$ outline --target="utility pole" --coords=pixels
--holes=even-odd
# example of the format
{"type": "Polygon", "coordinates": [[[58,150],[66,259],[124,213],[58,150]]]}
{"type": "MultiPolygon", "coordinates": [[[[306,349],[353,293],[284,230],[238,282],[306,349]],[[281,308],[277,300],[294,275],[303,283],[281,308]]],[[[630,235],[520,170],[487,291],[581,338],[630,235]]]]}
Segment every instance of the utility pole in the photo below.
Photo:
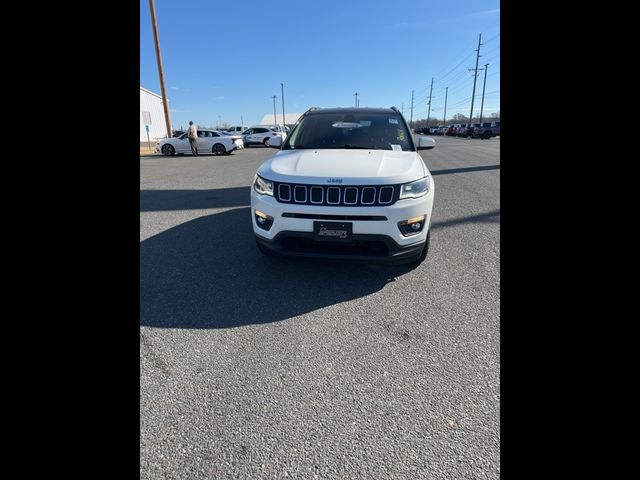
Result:
{"type": "Polygon", "coordinates": [[[243,116],[241,116],[241,128],[244,128],[243,116]]]}
{"type": "MultiPolygon", "coordinates": [[[[475,92],[478,68],[478,63],[480,55],[481,38],[481,34],[479,34],[479,39],[477,53],[476,63],[474,71],[474,80],[472,97],[471,102],[471,108],[469,121],[473,124],[473,111],[475,92]]],[[[470,71],[473,69],[469,69],[470,71]]]]}
{"type": "Polygon", "coordinates": [[[356,92],[354,93],[355,99],[355,107],[357,108],[359,105],[358,98],[358,94],[359,96],[358,92],[356,92]]]}
{"type": "Polygon", "coordinates": [[[446,87],[445,94],[445,98],[444,113],[444,117],[443,122],[446,127],[446,111],[447,101],[448,91],[448,87],[446,87]]]}
{"type": "Polygon", "coordinates": [[[157,62],[161,89],[161,93],[163,100],[163,104],[167,133],[167,138],[172,138],[172,132],[168,106],[168,98],[166,94],[162,61],[159,43],[159,39],[154,0],[149,0],[152,24],[153,29],[157,62]]]}
{"type": "Polygon", "coordinates": [[[432,93],[433,81],[433,77],[432,77],[430,90],[428,106],[428,112],[427,122],[426,126],[429,127],[429,123],[431,107],[432,93]]]}
{"type": "Polygon", "coordinates": [[[404,104],[402,101],[402,105],[401,110],[402,116],[404,113],[404,104]]]}
{"type": "Polygon", "coordinates": [[[411,106],[411,112],[410,123],[410,127],[412,127],[413,115],[413,108],[414,92],[412,89],[411,106]]]}
{"type": "Polygon", "coordinates": [[[483,85],[482,99],[481,106],[480,114],[480,118],[479,122],[482,124],[483,107],[484,101],[486,83],[487,73],[488,68],[489,64],[485,64],[484,71],[485,69],[485,73],[483,85]]]}
{"type": "Polygon", "coordinates": [[[285,116],[284,97],[284,89],[282,81],[281,83],[281,91],[282,105],[282,109],[283,127],[285,124],[285,116]]]}
{"type": "Polygon", "coordinates": [[[273,100],[274,116],[274,125],[277,125],[276,108],[275,103],[275,99],[278,98],[274,95],[273,97],[272,95],[273,100]]]}

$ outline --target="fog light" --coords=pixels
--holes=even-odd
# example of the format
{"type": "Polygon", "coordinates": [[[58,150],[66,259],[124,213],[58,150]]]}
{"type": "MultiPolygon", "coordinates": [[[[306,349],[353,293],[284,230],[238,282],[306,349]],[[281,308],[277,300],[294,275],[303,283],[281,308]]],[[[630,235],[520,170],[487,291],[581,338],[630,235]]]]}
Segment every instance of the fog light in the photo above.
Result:
{"type": "Polygon", "coordinates": [[[425,215],[421,215],[399,222],[398,226],[401,232],[405,236],[410,236],[415,235],[419,233],[423,230],[425,222],[426,217],[425,215]]]}
{"type": "Polygon", "coordinates": [[[255,217],[256,223],[258,227],[267,231],[270,230],[273,223],[273,217],[266,214],[255,209],[255,217]]]}

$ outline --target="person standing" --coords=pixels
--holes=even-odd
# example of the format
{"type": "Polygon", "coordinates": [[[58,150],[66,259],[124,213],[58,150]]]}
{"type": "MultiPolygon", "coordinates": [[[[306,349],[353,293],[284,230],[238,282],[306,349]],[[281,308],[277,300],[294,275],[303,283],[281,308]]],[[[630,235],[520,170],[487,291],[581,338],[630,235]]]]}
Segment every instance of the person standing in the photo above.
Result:
{"type": "Polygon", "coordinates": [[[195,125],[194,126],[193,121],[189,121],[188,134],[191,150],[193,155],[196,156],[198,155],[197,142],[197,129],[195,125]]]}

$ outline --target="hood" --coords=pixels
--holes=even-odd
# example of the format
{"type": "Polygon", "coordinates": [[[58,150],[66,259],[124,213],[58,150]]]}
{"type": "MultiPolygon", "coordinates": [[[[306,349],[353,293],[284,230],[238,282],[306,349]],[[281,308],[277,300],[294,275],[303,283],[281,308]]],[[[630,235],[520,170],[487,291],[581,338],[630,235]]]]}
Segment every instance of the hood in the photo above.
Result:
{"type": "Polygon", "coordinates": [[[258,174],[270,180],[286,182],[313,183],[325,184],[329,178],[336,179],[342,179],[342,184],[360,185],[405,183],[424,177],[427,171],[421,157],[415,152],[383,150],[307,149],[279,151],[275,156],[264,162],[258,170],[258,174]]]}

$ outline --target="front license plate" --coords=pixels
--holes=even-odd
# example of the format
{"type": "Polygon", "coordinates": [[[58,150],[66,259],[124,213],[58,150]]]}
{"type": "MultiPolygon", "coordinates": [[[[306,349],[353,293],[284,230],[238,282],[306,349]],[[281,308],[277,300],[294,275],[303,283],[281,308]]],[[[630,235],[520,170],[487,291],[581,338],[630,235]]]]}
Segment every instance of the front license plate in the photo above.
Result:
{"type": "Polygon", "coordinates": [[[316,222],[314,224],[314,235],[313,237],[314,241],[323,242],[334,242],[347,243],[352,241],[352,223],[334,222],[316,222]]]}

